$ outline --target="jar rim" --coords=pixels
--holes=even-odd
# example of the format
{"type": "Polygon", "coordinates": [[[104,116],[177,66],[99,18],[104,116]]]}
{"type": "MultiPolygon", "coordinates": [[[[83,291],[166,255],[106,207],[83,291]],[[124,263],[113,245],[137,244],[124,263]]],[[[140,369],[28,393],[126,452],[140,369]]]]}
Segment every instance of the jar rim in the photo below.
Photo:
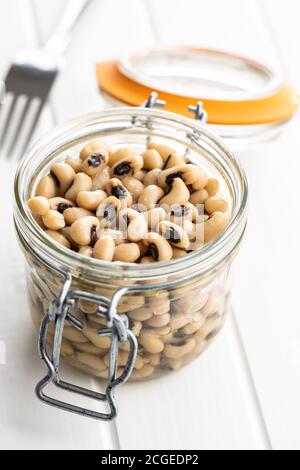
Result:
{"type": "MultiPolygon", "coordinates": [[[[189,268],[197,268],[197,272],[204,272],[218,265],[234,248],[243,234],[246,222],[246,212],[248,193],[248,187],[245,173],[237,159],[217,135],[206,127],[198,122],[174,113],[161,110],[130,107],[109,109],[96,113],[89,113],[73,119],[63,126],[58,126],[45,136],[39,139],[21,162],[16,173],[14,187],[15,206],[14,217],[16,229],[35,251],[39,251],[41,258],[47,258],[54,270],[57,265],[63,265],[67,271],[77,272],[83,274],[119,279],[124,278],[133,280],[146,279],[150,280],[158,277],[177,274],[189,268]],[[181,125],[186,129],[187,135],[193,136],[193,144],[201,148],[201,142],[210,143],[216,148],[220,157],[230,168],[232,172],[230,179],[237,189],[237,199],[233,209],[229,223],[218,237],[200,249],[180,258],[160,262],[140,264],[128,263],[112,263],[85,257],[60,245],[45,234],[35,221],[30,213],[25,196],[29,178],[32,178],[32,172],[34,164],[44,154],[45,159],[61,149],[66,143],[70,144],[77,139],[74,136],[77,131],[87,137],[94,127],[103,123],[112,123],[121,117],[129,122],[151,118],[151,124],[157,119],[165,125],[181,125]]],[[[102,137],[100,131],[98,137],[102,137]]]]}

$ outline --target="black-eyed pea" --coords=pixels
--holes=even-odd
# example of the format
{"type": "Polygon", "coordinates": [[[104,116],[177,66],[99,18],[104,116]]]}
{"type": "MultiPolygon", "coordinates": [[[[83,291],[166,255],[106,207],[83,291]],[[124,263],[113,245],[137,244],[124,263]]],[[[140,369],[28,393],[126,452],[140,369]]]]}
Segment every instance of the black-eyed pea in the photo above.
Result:
{"type": "Polygon", "coordinates": [[[56,163],[52,165],[51,170],[51,175],[55,177],[58,182],[59,189],[60,195],[64,195],[67,190],[71,187],[75,177],[75,172],[71,166],[65,163],[56,163]]]}
{"type": "Polygon", "coordinates": [[[195,221],[197,217],[198,213],[197,209],[194,205],[189,202],[183,204],[174,203],[169,209],[168,214],[168,220],[180,225],[185,221],[195,221]]]}
{"type": "Polygon", "coordinates": [[[102,358],[98,357],[95,355],[83,352],[77,352],[76,356],[78,359],[80,363],[93,369],[97,371],[102,371],[106,369],[106,367],[105,363],[102,358]]]}
{"type": "MultiPolygon", "coordinates": [[[[118,366],[122,366],[123,367],[127,364],[128,360],[129,354],[128,352],[123,350],[119,350],[118,355],[118,366]]],[[[144,360],[138,353],[134,364],[134,368],[138,370],[142,368],[144,365],[144,360]]],[[[108,352],[103,358],[104,361],[107,367],[109,367],[110,359],[110,355],[108,352]]]]}
{"type": "Polygon", "coordinates": [[[82,162],[82,166],[81,171],[92,177],[93,176],[97,174],[102,169],[107,165],[109,158],[109,154],[106,150],[102,149],[101,149],[96,152],[91,154],[82,162]]]}
{"type": "Polygon", "coordinates": [[[118,213],[121,208],[121,203],[119,199],[114,196],[110,196],[103,201],[97,208],[96,215],[100,221],[100,225],[101,229],[109,227],[116,223],[118,213]]]}
{"type": "Polygon", "coordinates": [[[84,352],[92,354],[96,354],[100,356],[101,350],[93,344],[89,343],[90,342],[84,343],[79,343],[73,342],[72,344],[74,348],[78,351],[84,352]]]}
{"type": "Polygon", "coordinates": [[[159,365],[161,361],[161,355],[160,353],[152,354],[148,353],[145,359],[150,365],[154,366],[154,367],[159,365]]]}
{"type": "Polygon", "coordinates": [[[193,189],[200,189],[204,188],[206,184],[208,179],[205,171],[201,169],[198,165],[192,164],[184,164],[164,170],[160,173],[157,179],[157,184],[162,188],[166,190],[171,188],[173,183],[174,179],[179,178],[183,180],[186,185],[197,185],[198,187],[193,189]]]}
{"type": "Polygon", "coordinates": [[[106,236],[96,241],[93,250],[93,258],[106,261],[112,261],[114,256],[115,246],[113,238],[110,236],[106,236]]]}
{"type": "MultiPolygon", "coordinates": [[[[205,189],[201,189],[196,191],[191,194],[189,199],[190,203],[191,203],[196,206],[203,205],[208,198],[209,197],[208,193],[205,189]]],[[[204,210],[204,207],[203,208],[204,210]]]]}
{"type": "Polygon", "coordinates": [[[153,263],[154,261],[152,257],[148,256],[143,256],[140,260],[140,264],[142,264],[153,263]]]}
{"type": "Polygon", "coordinates": [[[31,212],[36,215],[43,216],[47,214],[49,212],[50,208],[50,204],[48,199],[42,196],[38,196],[31,198],[28,202],[28,206],[31,212]]]}
{"type": "Polygon", "coordinates": [[[142,170],[135,171],[134,174],[134,179],[135,177],[138,181],[143,182],[143,180],[145,176],[147,173],[146,171],[141,169],[142,170]]]}
{"type": "Polygon", "coordinates": [[[46,230],[45,232],[47,235],[58,243],[66,248],[71,248],[70,242],[67,239],[67,238],[62,235],[62,234],[55,230],[46,230]]]}
{"type": "Polygon", "coordinates": [[[169,344],[165,345],[163,352],[166,357],[170,359],[176,359],[181,358],[191,353],[195,347],[196,346],[196,342],[194,338],[190,338],[190,339],[181,342],[175,345],[171,344],[169,344]]]}
{"type": "Polygon", "coordinates": [[[142,169],[143,165],[143,161],[142,157],[138,156],[133,156],[131,157],[125,158],[117,162],[113,165],[111,169],[111,173],[112,177],[119,177],[132,176],[137,172],[142,169]]]}
{"type": "Polygon", "coordinates": [[[172,368],[170,369],[176,370],[180,369],[183,365],[184,361],[183,358],[170,359],[170,357],[167,362],[167,364],[172,368]]]}
{"type": "Polygon", "coordinates": [[[97,209],[101,202],[102,202],[107,198],[107,194],[105,191],[101,190],[97,190],[93,191],[82,191],[78,193],[76,200],[78,206],[89,211],[94,211],[97,209]]]}
{"type": "Polygon", "coordinates": [[[65,194],[65,198],[75,202],[77,197],[78,193],[82,191],[90,191],[92,187],[92,181],[91,177],[86,174],[82,172],[76,174],[75,175],[72,186],[70,188],[65,194]]]}
{"type": "Polygon", "coordinates": [[[149,149],[144,152],[141,155],[144,161],[143,168],[143,169],[148,170],[150,170],[158,168],[162,168],[164,163],[163,159],[157,150],[153,149],[149,149]]]}
{"type": "Polygon", "coordinates": [[[166,219],[167,215],[165,210],[161,207],[155,207],[151,209],[143,212],[142,213],[143,216],[146,220],[147,224],[150,231],[154,231],[159,222],[160,222],[166,219]]]}
{"type": "Polygon", "coordinates": [[[137,337],[138,337],[141,331],[142,327],[142,322],[138,321],[133,321],[131,325],[131,328],[130,328],[133,334],[137,337]]]}
{"type": "Polygon", "coordinates": [[[224,321],[223,317],[218,316],[220,315],[215,314],[207,318],[203,326],[195,333],[195,337],[202,339],[206,339],[207,341],[216,335],[223,325],[224,321]]]}
{"type": "Polygon", "coordinates": [[[47,215],[42,216],[42,220],[44,224],[48,229],[53,230],[59,230],[65,227],[65,220],[63,215],[57,211],[53,210],[49,210],[46,214],[47,215]]]}
{"type": "Polygon", "coordinates": [[[226,212],[228,208],[228,202],[220,197],[214,196],[213,197],[209,197],[205,202],[205,209],[208,214],[211,214],[215,212],[226,212]]]}
{"type": "Polygon", "coordinates": [[[87,343],[88,341],[86,337],[79,331],[77,330],[73,327],[64,327],[63,333],[63,337],[70,341],[73,345],[74,341],[76,343],[87,343]]]}
{"type": "Polygon", "coordinates": [[[167,313],[160,315],[156,315],[154,316],[150,319],[145,322],[148,326],[156,328],[157,327],[159,328],[165,326],[169,324],[170,318],[170,314],[168,313],[167,313]]]}
{"type": "Polygon", "coordinates": [[[151,306],[152,310],[155,315],[161,315],[165,313],[168,313],[170,309],[170,304],[169,295],[167,291],[166,291],[161,290],[156,292],[152,295],[148,295],[146,301],[147,301],[147,305],[151,306]]]}
{"type": "Polygon", "coordinates": [[[72,225],[75,221],[85,217],[92,216],[94,216],[93,212],[87,210],[79,207],[72,207],[68,208],[63,211],[63,215],[66,223],[68,226],[72,225]]]}
{"type": "Polygon", "coordinates": [[[162,170],[160,169],[154,169],[146,173],[145,174],[142,181],[145,186],[153,185],[157,185],[157,179],[162,170]]]}
{"type": "Polygon", "coordinates": [[[205,305],[208,299],[208,294],[201,289],[197,292],[190,290],[186,295],[171,302],[171,307],[172,313],[181,313],[182,311],[191,312],[196,312],[202,309],[205,305]]]}
{"type": "Polygon", "coordinates": [[[155,371],[155,368],[150,364],[146,364],[140,369],[134,369],[131,375],[131,378],[134,380],[142,380],[153,375],[155,371]]]}
{"type": "Polygon", "coordinates": [[[209,196],[210,197],[214,196],[218,193],[219,189],[219,182],[217,179],[213,178],[209,178],[206,185],[204,189],[206,190],[209,196]]]}
{"type": "Polygon", "coordinates": [[[184,205],[188,202],[190,197],[190,193],[187,187],[181,178],[175,178],[172,182],[171,190],[170,191],[167,195],[160,199],[160,205],[162,206],[164,205],[168,207],[172,206],[175,204],[180,204],[184,205]]]}
{"type": "Polygon", "coordinates": [[[107,236],[109,236],[113,238],[115,245],[118,245],[126,242],[126,239],[124,234],[121,230],[117,230],[109,228],[103,228],[105,229],[100,228],[98,231],[98,239],[103,238],[107,236]]]}
{"type": "Polygon", "coordinates": [[[124,178],[123,178],[122,182],[125,187],[131,194],[134,202],[136,202],[140,196],[144,188],[145,187],[143,183],[133,176],[128,176],[124,178]]]}
{"type": "Polygon", "coordinates": [[[139,247],[136,243],[132,242],[133,243],[126,243],[120,244],[116,246],[114,254],[113,261],[124,262],[132,263],[136,261],[140,256],[140,251],[139,247]]]}
{"type": "Polygon", "coordinates": [[[110,167],[114,166],[116,163],[126,158],[134,157],[136,155],[136,151],[131,147],[122,147],[114,151],[110,157],[109,162],[110,167]]]}
{"type": "Polygon", "coordinates": [[[61,353],[66,356],[72,356],[74,353],[75,352],[73,347],[70,341],[69,342],[66,338],[62,338],[61,347],[61,353]]]}
{"type": "Polygon", "coordinates": [[[205,321],[205,317],[203,315],[202,318],[200,321],[193,321],[190,323],[189,323],[182,328],[182,333],[183,331],[184,335],[192,335],[202,327],[205,321]]]}
{"type": "Polygon", "coordinates": [[[141,306],[141,307],[133,309],[133,310],[127,312],[128,315],[131,320],[142,322],[151,318],[152,318],[153,314],[152,310],[150,307],[146,306],[141,306]]]}
{"type": "Polygon", "coordinates": [[[90,315],[91,314],[95,314],[97,310],[97,304],[94,302],[89,301],[84,299],[79,299],[78,304],[79,309],[86,314],[90,315]]]}
{"type": "Polygon", "coordinates": [[[97,330],[98,329],[92,328],[91,329],[91,325],[87,325],[89,326],[85,326],[82,332],[84,336],[85,337],[89,340],[97,347],[104,350],[108,350],[110,348],[111,344],[111,340],[110,336],[102,336],[98,335],[97,330]]]}
{"type": "Polygon", "coordinates": [[[150,143],[147,145],[147,149],[153,149],[157,151],[160,154],[164,161],[166,161],[170,155],[174,154],[175,153],[175,149],[163,144],[152,142],[154,143],[150,143]]]}
{"type": "Polygon", "coordinates": [[[121,207],[130,207],[132,204],[132,200],[133,202],[132,196],[122,183],[118,178],[113,178],[108,181],[108,182],[105,187],[106,190],[109,195],[114,197],[118,199],[121,203],[121,207]]]}
{"type": "Polygon", "coordinates": [[[218,313],[220,316],[223,313],[225,304],[225,296],[221,293],[219,288],[217,287],[216,287],[210,291],[208,295],[208,299],[201,311],[204,316],[210,316],[213,314],[218,313]]]}
{"type": "Polygon", "coordinates": [[[96,217],[88,216],[89,217],[84,217],[75,221],[71,226],[70,234],[72,238],[77,244],[81,246],[85,246],[90,245],[95,237],[96,232],[99,227],[99,221],[96,217]]]}
{"type": "Polygon", "coordinates": [[[155,232],[148,232],[144,240],[144,243],[147,248],[146,256],[151,256],[154,261],[167,261],[171,259],[173,254],[172,249],[168,241],[159,234],[155,232]]]}
{"type": "Polygon", "coordinates": [[[173,153],[173,154],[169,156],[167,160],[165,162],[164,169],[168,169],[177,166],[182,165],[186,163],[186,158],[183,156],[178,155],[177,153],[173,153]]]}
{"type": "Polygon", "coordinates": [[[126,232],[127,239],[134,242],[137,242],[143,239],[148,231],[148,226],[144,216],[139,212],[129,208],[120,211],[119,216],[119,222],[121,230],[124,225],[124,232],[126,232]]]}
{"type": "MultiPolygon", "coordinates": [[[[139,245],[140,252],[140,256],[143,257],[146,253],[147,249],[142,240],[138,240],[140,241],[137,241],[138,247],[139,245]]],[[[141,260],[140,261],[141,263],[141,260]]]]}
{"type": "Polygon", "coordinates": [[[185,327],[187,325],[192,322],[198,322],[203,325],[204,317],[201,313],[197,312],[191,312],[191,313],[184,310],[183,309],[184,313],[180,313],[174,314],[172,315],[170,320],[169,325],[172,331],[176,331],[181,329],[185,327]]]}
{"type": "Polygon", "coordinates": [[[140,334],[139,338],[138,339],[139,344],[145,349],[145,351],[151,354],[155,354],[160,353],[164,350],[164,344],[162,340],[154,334],[153,334],[152,330],[143,330],[140,334]]]}
{"type": "Polygon", "coordinates": [[[144,296],[136,295],[130,295],[132,296],[127,296],[123,298],[122,299],[118,304],[117,310],[119,314],[120,313],[128,312],[145,305],[145,300],[144,296]]]}
{"type": "Polygon", "coordinates": [[[76,174],[77,173],[81,171],[82,164],[82,161],[79,159],[78,159],[69,158],[65,160],[65,162],[66,164],[72,167],[76,174]]]}
{"type": "Polygon", "coordinates": [[[36,196],[42,196],[48,199],[55,197],[58,190],[57,185],[55,180],[51,175],[47,175],[47,176],[42,177],[37,186],[35,193],[36,196]]]}
{"type": "Polygon", "coordinates": [[[107,151],[110,156],[112,153],[112,149],[106,142],[98,140],[100,141],[93,142],[86,145],[81,149],[80,154],[80,160],[82,161],[86,160],[89,156],[102,150],[103,149],[107,151]]]}
{"type": "MultiPolygon", "coordinates": [[[[182,227],[169,221],[163,221],[158,224],[157,229],[160,235],[168,241],[172,245],[185,250],[189,247],[190,243],[189,236],[182,227]]],[[[172,254],[173,256],[173,251],[172,254]]]]}
{"type": "Polygon", "coordinates": [[[49,198],[50,208],[53,210],[55,210],[63,214],[65,210],[70,208],[74,207],[75,204],[71,201],[67,199],[60,197],[55,197],[50,199],[49,198]]]}
{"type": "Polygon", "coordinates": [[[208,220],[203,223],[204,227],[203,226],[204,234],[204,240],[205,242],[209,242],[211,241],[219,235],[224,229],[228,223],[228,217],[222,212],[214,212],[208,220]]]}
{"type": "Polygon", "coordinates": [[[110,167],[106,166],[96,173],[97,174],[92,177],[92,186],[91,190],[95,191],[96,190],[103,190],[110,179],[110,167]]]}
{"type": "Polygon", "coordinates": [[[90,257],[92,257],[93,253],[93,248],[90,246],[82,246],[81,248],[80,246],[78,253],[83,256],[90,257]]]}
{"type": "Polygon", "coordinates": [[[174,246],[172,248],[173,254],[173,258],[175,259],[186,256],[187,254],[187,252],[185,250],[178,248],[174,246]]]}
{"type": "Polygon", "coordinates": [[[138,200],[139,205],[147,210],[149,210],[155,207],[159,200],[164,197],[164,191],[158,186],[154,185],[150,185],[145,187],[138,200]]]}

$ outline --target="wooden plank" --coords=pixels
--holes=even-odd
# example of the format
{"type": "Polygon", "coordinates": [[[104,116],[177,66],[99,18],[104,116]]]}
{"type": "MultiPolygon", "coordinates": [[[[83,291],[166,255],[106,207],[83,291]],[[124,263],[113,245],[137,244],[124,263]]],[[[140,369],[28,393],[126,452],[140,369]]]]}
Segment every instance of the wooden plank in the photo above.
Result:
{"type": "MultiPolygon", "coordinates": [[[[0,156],[0,172],[3,177],[0,196],[1,214],[0,226],[2,235],[1,252],[0,291],[0,338],[2,349],[6,349],[5,365],[0,363],[0,381],[1,385],[0,414],[1,427],[0,432],[0,448],[7,449],[82,449],[100,448],[111,449],[117,446],[113,428],[109,425],[85,419],[44,406],[35,398],[33,390],[36,383],[46,373],[37,356],[36,339],[26,306],[24,259],[18,247],[12,224],[12,186],[16,164],[0,156]]],[[[25,47],[32,47],[36,45],[36,37],[29,2],[25,0],[12,0],[0,3],[0,26],[2,37],[6,37],[6,47],[2,49],[0,60],[0,74],[4,74],[12,58],[20,50],[25,47]]],[[[40,125],[40,132],[45,131],[54,125],[48,113],[40,125]]],[[[80,383],[85,382],[89,385],[93,382],[82,375],[72,372],[72,377],[80,383]]],[[[47,16],[51,16],[51,8],[47,8],[44,3],[44,11],[47,16]]]]}

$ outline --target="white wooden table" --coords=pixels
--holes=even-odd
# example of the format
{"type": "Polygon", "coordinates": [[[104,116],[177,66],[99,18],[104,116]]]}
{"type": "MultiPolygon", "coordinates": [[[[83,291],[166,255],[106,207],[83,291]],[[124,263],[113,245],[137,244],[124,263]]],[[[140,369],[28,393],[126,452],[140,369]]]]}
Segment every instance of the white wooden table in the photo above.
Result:
{"type": "MultiPolygon", "coordinates": [[[[12,222],[12,180],[15,166],[0,158],[1,197],[0,336],[0,348],[6,347],[6,364],[0,365],[0,448],[55,449],[274,449],[300,448],[300,314],[299,303],[300,281],[300,232],[299,209],[300,141],[298,116],[279,140],[240,154],[248,175],[251,195],[250,200],[249,228],[243,248],[235,264],[234,312],[220,336],[200,360],[166,378],[143,384],[128,384],[116,392],[121,412],[113,424],[101,423],[61,412],[43,405],[34,397],[33,386],[44,372],[36,353],[36,342],[26,306],[23,259],[14,236],[12,222]]],[[[98,60],[117,56],[138,46],[150,45],[154,42],[203,45],[226,49],[252,56],[284,70],[300,89],[299,32],[300,5],[297,0],[95,0],[77,29],[67,54],[68,66],[59,77],[49,106],[44,112],[38,133],[42,133],[75,115],[101,109],[102,105],[94,75],[94,63],[98,60]]],[[[54,26],[66,0],[0,0],[0,76],[2,76],[15,53],[25,47],[35,46],[43,42],[54,26]]]]}

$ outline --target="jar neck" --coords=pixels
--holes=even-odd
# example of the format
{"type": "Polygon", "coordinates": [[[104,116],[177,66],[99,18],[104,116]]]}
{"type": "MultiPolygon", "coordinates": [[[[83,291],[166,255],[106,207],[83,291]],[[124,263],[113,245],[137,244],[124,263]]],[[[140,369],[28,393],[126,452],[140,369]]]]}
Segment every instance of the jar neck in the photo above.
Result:
{"type": "Polygon", "coordinates": [[[104,279],[118,281],[125,280],[134,284],[140,281],[155,284],[165,278],[169,281],[176,279],[176,277],[200,275],[219,265],[235,250],[244,232],[246,221],[247,185],[245,176],[237,160],[217,136],[206,128],[191,120],[165,111],[140,108],[110,109],[97,114],[90,114],[73,121],[66,126],[55,130],[36,143],[18,169],[15,180],[15,211],[14,216],[17,232],[22,243],[26,243],[36,255],[54,270],[59,269],[65,272],[69,271],[75,276],[96,280],[104,279]],[[173,141],[187,150],[203,156],[219,168],[230,189],[233,202],[233,207],[230,221],[221,235],[198,251],[193,252],[184,257],[170,261],[136,265],[128,263],[110,263],[84,257],[61,246],[52,240],[42,231],[33,218],[27,206],[27,201],[34,191],[34,182],[51,164],[59,155],[75,146],[90,140],[118,135],[122,139],[145,140],[151,138],[165,138],[173,141]]]}

